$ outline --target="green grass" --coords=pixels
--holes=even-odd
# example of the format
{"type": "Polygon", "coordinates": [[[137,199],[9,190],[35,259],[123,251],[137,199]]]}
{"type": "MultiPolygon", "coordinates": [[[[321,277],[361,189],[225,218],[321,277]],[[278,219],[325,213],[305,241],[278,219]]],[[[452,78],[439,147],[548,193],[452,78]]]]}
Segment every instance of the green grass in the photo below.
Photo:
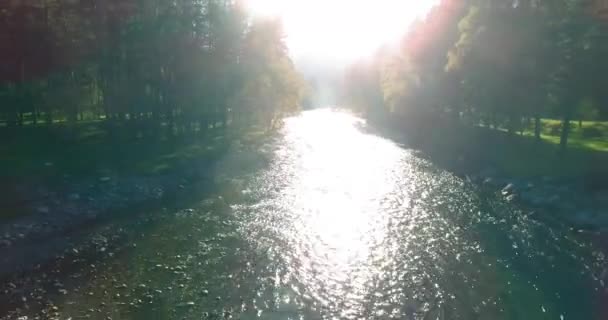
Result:
{"type": "Polygon", "coordinates": [[[493,150],[489,158],[490,161],[495,167],[509,176],[518,177],[543,176],[562,177],[578,177],[596,174],[604,174],[608,173],[608,169],[605,164],[608,163],[608,153],[580,147],[571,147],[566,153],[560,153],[558,145],[554,143],[545,141],[538,143],[534,142],[532,138],[524,136],[511,138],[514,142],[502,144],[502,148],[493,150]]]}
{"type": "Polygon", "coordinates": [[[526,130],[523,135],[515,135],[509,136],[505,129],[492,129],[485,127],[475,127],[455,126],[448,124],[437,125],[426,130],[421,139],[416,143],[418,147],[427,153],[437,163],[447,168],[470,173],[479,172],[486,168],[493,168],[506,177],[521,178],[548,176],[562,178],[582,177],[608,174],[608,122],[583,122],[583,128],[595,127],[603,133],[603,138],[585,138],[582,134],[582,129],[578,127],[578,122],[572,122],[572,128],[567,151],[562,153],[559,146],[559,132],[552,131],[551,126],[559,125],[559,120],[543,120],[543,134],[540,142],[535,141],[533,134],[533,129],[526,130]]]}
{"type": "Polygon", "coordinates": [[[173,139],[143,138],[137,139],[131,134],[113,138],[109,137],[98,123],[81,123],[72,131],[66,126],[57,125],[51,128],[34,126],[8,129],[0,127],[0,205],[4,210],[0,211],[0,221],[29,214],[29,209],[22,206],[21,194],[14,189],[17,183],[25,182],[32,187],[41,182],[50,186],[60,186],[65,176],[71,179],[96,182],[99,178],[109,176],[155,176],[163,174],[174,174],[178,177],[189,177],[192,168],[201,169],[210,168],[224,156],[234,139],[239,139],[242,146],[255,148],[269,132],[259,128],[238,129],[234,128],[209,130],[203,137],[187,134],[182,137],[173,139]]]}
{"type": "MultiPolygon", "coordinates": [[[[525,130],[523,136],[516,136],[508,137],[505,132],[495,133],[503,136],[500,143],[502,147],[494,151],[491,157],[496,166],[507,174],[514,176],[543,176],[566,177],[584,176],[608,173],[608,126],[608,122],[583,121],[581,128],[578,121],[571,122],[571,131],[569,138],[567,151],[563,154],[559,149],[561,121],[552,119],[542,119],[541,142],[534,141],[533,127],[525,130]],[[583,131],[592,128],[602,133],[602,137],[589,138],[584,136],[583,131]]],[[[493,135],[486,130],[485,134],[493,135]]]]}
{"type": "MultiPolygon", "coordinates": [[[[569,136],[568,147],[575,148],[585,149],[593,151],[608,152],[608,122],[586,121],[582,121],[582,127],[579,127],[579,122],[574,120],[571,124],[571,132],[569,136]],[[583,136],[583,130],[590,128],[595,129],[603,134],[602,137],[591,138],[583,136]]],[[[561,127],[561,121],[552,119],[542,119],[541,139],[546,142],[552,144],[560,144],[560,136],[556,129],[561,127]]],[[[524,131],[524,135],[529,136],[534,136],[533,127],[524,131]]]]}
{"type": "Polygon", "coordinates": [[[65,175],[76,176],[99,176],[109,172],[119,174],[153,175],[182,168],[192,161],[212,157],[222,150],[226,144],[225,138],[221,130],[198,139],[191,138],[176,140],[156,140],[148,138],[137,138],[127,137],[110,139],[97,123],[80,124],[75,134],[68,134],[66,128],[56,127],[49,129],[42,127],[20,128],[15,131],[6,130],[0,133],[4,139],[0,146],[0,177],[20,178],[25,177],[56,177],[65,175]]]}

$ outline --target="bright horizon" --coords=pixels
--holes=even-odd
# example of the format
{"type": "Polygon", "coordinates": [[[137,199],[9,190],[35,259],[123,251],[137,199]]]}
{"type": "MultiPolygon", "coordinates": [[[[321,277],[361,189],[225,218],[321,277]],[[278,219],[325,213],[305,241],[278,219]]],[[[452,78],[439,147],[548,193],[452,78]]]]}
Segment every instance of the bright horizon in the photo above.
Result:
{"type": "Polygon", "coordinates": [[[287,44],[294,59],[298,60],[302,59],[347,64],[359,59],[368,57],[383,45],[396,44],[415,20],[424,17],[438,0],[285,0],[284,0],[246,0],[250,11],[255,16],[269,16],[280,17],[283,21],[287,38],[287,44]]]}

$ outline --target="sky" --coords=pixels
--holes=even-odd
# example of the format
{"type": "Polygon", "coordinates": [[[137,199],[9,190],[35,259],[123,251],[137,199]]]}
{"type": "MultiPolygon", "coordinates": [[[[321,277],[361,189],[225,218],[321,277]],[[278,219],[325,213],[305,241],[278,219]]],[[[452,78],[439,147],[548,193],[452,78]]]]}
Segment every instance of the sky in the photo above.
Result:
{"type": "Polygon", "coordinates": [[[423,18],[437,0],[247,0],[249,8],[254,16],[269,16],[282,18],[287,38],[287,42],[292,56],[296,61],[313,61],[317,63],[330,63],[346,65],[371,55],[381,46],[395,44],[405,33],[410,25],[418,18],[423,18]]]}

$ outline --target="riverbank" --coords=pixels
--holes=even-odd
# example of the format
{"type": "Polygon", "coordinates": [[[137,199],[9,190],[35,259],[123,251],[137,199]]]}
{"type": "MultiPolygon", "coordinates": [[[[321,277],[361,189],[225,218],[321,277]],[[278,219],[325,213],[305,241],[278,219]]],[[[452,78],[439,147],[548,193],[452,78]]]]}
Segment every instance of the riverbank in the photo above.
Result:
{"type": "Polygon", "coordinates": [[[560,179],[549,176],[534,178],[507,178],[492,172],[481,172],[466,177],[468,179],[483,187],[499,193],[509,202],[514,202],[532,209],[537,218],[565,224],[571,228],[580,232],[596,232],[608,235],[608,189],[590,189],[585,178],[560,179]]]}
{"type": "Polygon", "coordinates": [[[470,142],[460,143],[460,151],[454,165],[455,171],[482,185],[493,189],[503,195],[507,201],[516,202],[531,208],[550,219],[560,221],[573,228],[578,230],[608,232],[608,157],[608,153],[578,145],[571,146],[565,153],[560,152],[559,146],[545,141],[535,142],[532,137],[522,136],[510,136],[506,133],[482,128],[475,128],[470,131],[465,139],[470,142]],[[479,145],[473,148],[465,145],[475,140],[479,145]]]}
{"type": "MultiPolygon", "coordinates": [[[[67,295],[79,292],[87,282],[78,282],[78,279],[95,279],[105,270],[113,267],[114,258],[134,255],[141,250],[141,239],[155,237],[144,231],[174,224],[175,220],[194,215],[194,210],[204,210],[212,216],[220,216],[230,209],[229,204],[242,195],[237,183],[225,173],[238,175],[266,165],[266,159],[258,149],[272,138],[262,131],[252,130],[239,135],[233,135],[221,151],[199,156],[175,165],[172,170],[154,175],[138,173],[128,175],[108,172],[101,176],[87,176],[65,180],[61,185],[44,184],[39,186],[26,181],[18,186],[19,192],[28,196],[26,203],[31,212],[23,214],[0,226],[0,235],[2,242],[0,263],[0,319],[13,319],[22,314],[41,314],[58,317],[57,305],[67,295]]],[[[140,282],[134,285],[127,279],[116,281],[113,274],[112,289],[117,295],[139,294],[147,282],[140,282]],[[130,284],[127,289],[125,282],[130,284]]],[[[134,309],[142,307],[146,302],[139,301],[133,304],[134,309]]],[[[159,261],[147,263],[147,267],[158,265],[159,261]]],[[[91,288],[85,292],[90,297],[95,289],[91,288]]],[[[192,143],[208,147],[200,140],[192,143]]],[[[211,223],[199,227],[212,228],[211,223]]],[[[172,262],[162,261],[168,266],[172,262]]],[[[95,315],[93,310],[88,315],[95,315]]]]}
{"type": "Polygon", "coordinates": [[[380,137],[356,130],[363,122],[351,116],[322,110],[306,113],[287,121],[282,131],[251,152],[232,152],[249,149],[233,145],[214,170],[214,185],[206,195],[189,186],[178,194],[193,194],[192,200],[177,199],[175,208],[163,205],[111,219],[102,227],[82,230],[82,235],[92,239],[87,246],[78,241],[50,263],[16,275],[0,287],[0,319],[36,318],[151,319],[345,318],[367,318],[397,309],[397,317],[517,319],[523,318],[582,319],[602,318],[603,284],[607,281],[604,255],[587,238],[564,227],[528,218],[531,211],[510,203],[419,157],[418,153],[380,137]],[[365,288],[361,295],[351,295],[358,288],[365,288]],[[346,307],[353,313],[343,314],[346,307]]]}
{"type": "Polygon", "coordinates": [[[75,149],[81,154],[91,147],[90,142],[61,148],[41,150],[36,163],[29,162],[27,171],[16,169],[10,174],[6,166],[11,160],[29,152],[22,148],[20,152],[2,157],[0,164],[4,165],[0,201],[3,211],[0,217],[0,249],[3,253],[0,259],[0,279],[50,261],[67,251],[84,244],[78,241],[89,241],[92,237],[80,237],[81,233],[98,225],[143,211],[152,210],[179,202],[190,194],[203,193],[218,185],[214,175],[216,168],[225,162],[236,160],[227,158],[227,153],[236,149],[255,148],[266,134],[261,130],[250,130],[246,132],[231,132],[228,139],[224,134],[180,141],[165,141],[153,146],[142,141],[131,141],[116,145],[106,141],[96,141],[94,145],[98,148],[82,156],[90,162],[68,159],[75,149]],[[133,160],[126,168],[125,159],[133,160]]]}
{"type": "Polygon", "coordinates": [[[571,228],[584,231],[608,232],[608,154],[603,149],[591,148],[592,144],[575,143],[564,153],[560,151],[558,145],[545,139],[537,143],[530,135],[509,135],[503,131],[480,127],[453,126],[448,123],[437,123],[431,128],[423,128],[418,125],[409,123],[414,130],[406,130],[408,121],[393,120],[390,129],[380,133],[402,143],[406,147],[420,150],[420,156],[427,158],[439,166],[464,178],[491,192],[500,193],[508,202],[515,202],[532,210],[542,218],[565,224],[571,228]]]}

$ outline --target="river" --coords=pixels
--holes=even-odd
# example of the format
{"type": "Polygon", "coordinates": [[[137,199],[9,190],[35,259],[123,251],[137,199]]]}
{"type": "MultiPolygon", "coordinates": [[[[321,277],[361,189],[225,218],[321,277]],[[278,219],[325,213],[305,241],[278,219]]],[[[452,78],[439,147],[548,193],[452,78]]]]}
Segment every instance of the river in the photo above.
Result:
{"type": "MultiPolygon", "coordinates": [[[[442,319],[607,319],[604,256],[571,230],[531,219],[530,212],[441,169],[391,140],[370,133],[363,120],[339,111],[315,110],[287,119],[281,131],[251,152],[235,146],[215,168],[217,188],[188,208],[159,210],[122,225],[123,239],[112,246],[99,245],[101,261],[61,271],[63,279],[43,288],[36,288],[37,278],[47,278],[46,274],[32,275],[30,301],[43,294],[51,302],[41,312],[42,318],[73,319],[442,319]]],[[[10,315],[28,315],[28,309],[10,315]]]]}

